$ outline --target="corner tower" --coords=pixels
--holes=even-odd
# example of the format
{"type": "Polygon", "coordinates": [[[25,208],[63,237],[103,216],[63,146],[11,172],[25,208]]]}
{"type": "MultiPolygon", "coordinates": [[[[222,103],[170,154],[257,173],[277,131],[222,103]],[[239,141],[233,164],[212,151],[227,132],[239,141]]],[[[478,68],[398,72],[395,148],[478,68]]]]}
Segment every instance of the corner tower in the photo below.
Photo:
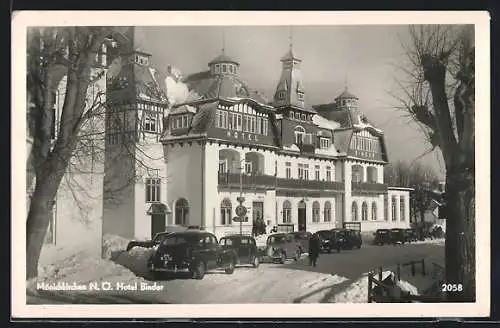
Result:
{"type": "Polygon", "coordinates": [[[300,68],[302,60],[298,56],[293,49],[292,43],[290,43],[289,51],[281,58],[282,68],[280,79],[275,92],[273,104],[276,108],[285,107],[291,107],[299,109],[304,109],[305,105],[304,101],[305,93],[302,81],[300,68]]]}

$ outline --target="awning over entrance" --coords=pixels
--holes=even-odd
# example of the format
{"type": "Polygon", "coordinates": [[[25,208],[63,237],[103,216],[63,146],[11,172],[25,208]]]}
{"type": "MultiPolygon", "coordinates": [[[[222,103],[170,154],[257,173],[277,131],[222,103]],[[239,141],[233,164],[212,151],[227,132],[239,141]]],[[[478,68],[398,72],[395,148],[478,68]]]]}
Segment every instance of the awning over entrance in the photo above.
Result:
{"type": "Polygon", "coordinates": [[[171,212],[170,207],[169,209],[168,205],[161,203],[152,203],[150,207],[147,212],[148,215],[159,214],[170,214],[171,212]]]}

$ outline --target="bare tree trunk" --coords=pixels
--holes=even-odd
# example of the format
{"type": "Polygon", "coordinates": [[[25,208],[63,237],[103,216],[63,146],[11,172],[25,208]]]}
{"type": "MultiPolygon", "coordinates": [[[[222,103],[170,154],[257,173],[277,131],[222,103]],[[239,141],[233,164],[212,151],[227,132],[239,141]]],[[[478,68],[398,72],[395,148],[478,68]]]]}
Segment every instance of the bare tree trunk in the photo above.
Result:
{"type": "Polygon", "coordinates": [[[447,283],[463,284],[463,292],[449,292],[446,298],[450,301],[457,302],[475,302],[475,202],[475,180],[474,173],[458,168],[453,168],[454,171],[447,172],[446,191],[446,231],[445,254],[447,260],[446,267],[446,279],[447,283]]]}
{"type": "Polygon", "coordinates": [[[26,241],[26,279],[37,277],[38,273],[38,263],[45,236],[50,222],[52,211],[53,201],[55,197],[57,188],[50,192],[39,185],[37,186],[31,200],[28,216],[26,223],[27,238],[26,241]]]}

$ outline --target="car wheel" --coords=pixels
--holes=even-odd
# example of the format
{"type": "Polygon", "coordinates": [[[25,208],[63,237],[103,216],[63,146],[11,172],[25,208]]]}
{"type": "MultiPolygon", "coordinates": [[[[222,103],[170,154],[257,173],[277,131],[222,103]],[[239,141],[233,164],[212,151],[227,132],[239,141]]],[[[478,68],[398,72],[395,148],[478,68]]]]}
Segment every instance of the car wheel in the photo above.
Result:
{"type": "Polygon", "coordinates": [[[287,258],[286,253],[287,252],[282,252],[281,255],[280,259],[280,263],[283,264],[285,263],[287,258]]]}
{"type": "Polygon", "coordinates": [[[206,270],[205,265],[203,262],[199,262],[195,267],[192,273],[194,279],[200,280],[204,278],[205,272],[206,270]]]}
{"type": "Polygon", "coordinates": [[[225,273],[230,274],[234,273],[235,268],[235,264],[234,261],[229,261],[226,265],[225,269],[225,273]]]}
{"type": "Polygon", "coordinates": [[[252,265],[254,268],[258,268],[260,264],[260,260],[258,256],[256,256],[253,258],[252,265]]]}

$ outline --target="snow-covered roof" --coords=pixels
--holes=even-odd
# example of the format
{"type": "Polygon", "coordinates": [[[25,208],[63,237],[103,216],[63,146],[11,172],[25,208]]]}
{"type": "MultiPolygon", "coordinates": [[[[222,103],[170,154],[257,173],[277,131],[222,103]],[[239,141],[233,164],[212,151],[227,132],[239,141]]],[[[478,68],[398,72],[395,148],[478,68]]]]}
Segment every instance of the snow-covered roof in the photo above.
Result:
{"type": "Polygon", "coordinates": [[[320,115],[314,115],[312,119],[314,124],[321,128],[325,129],[334,130],[340,128],[340,123],[333,121],[331,121],[325,118],[320,115]]]}

